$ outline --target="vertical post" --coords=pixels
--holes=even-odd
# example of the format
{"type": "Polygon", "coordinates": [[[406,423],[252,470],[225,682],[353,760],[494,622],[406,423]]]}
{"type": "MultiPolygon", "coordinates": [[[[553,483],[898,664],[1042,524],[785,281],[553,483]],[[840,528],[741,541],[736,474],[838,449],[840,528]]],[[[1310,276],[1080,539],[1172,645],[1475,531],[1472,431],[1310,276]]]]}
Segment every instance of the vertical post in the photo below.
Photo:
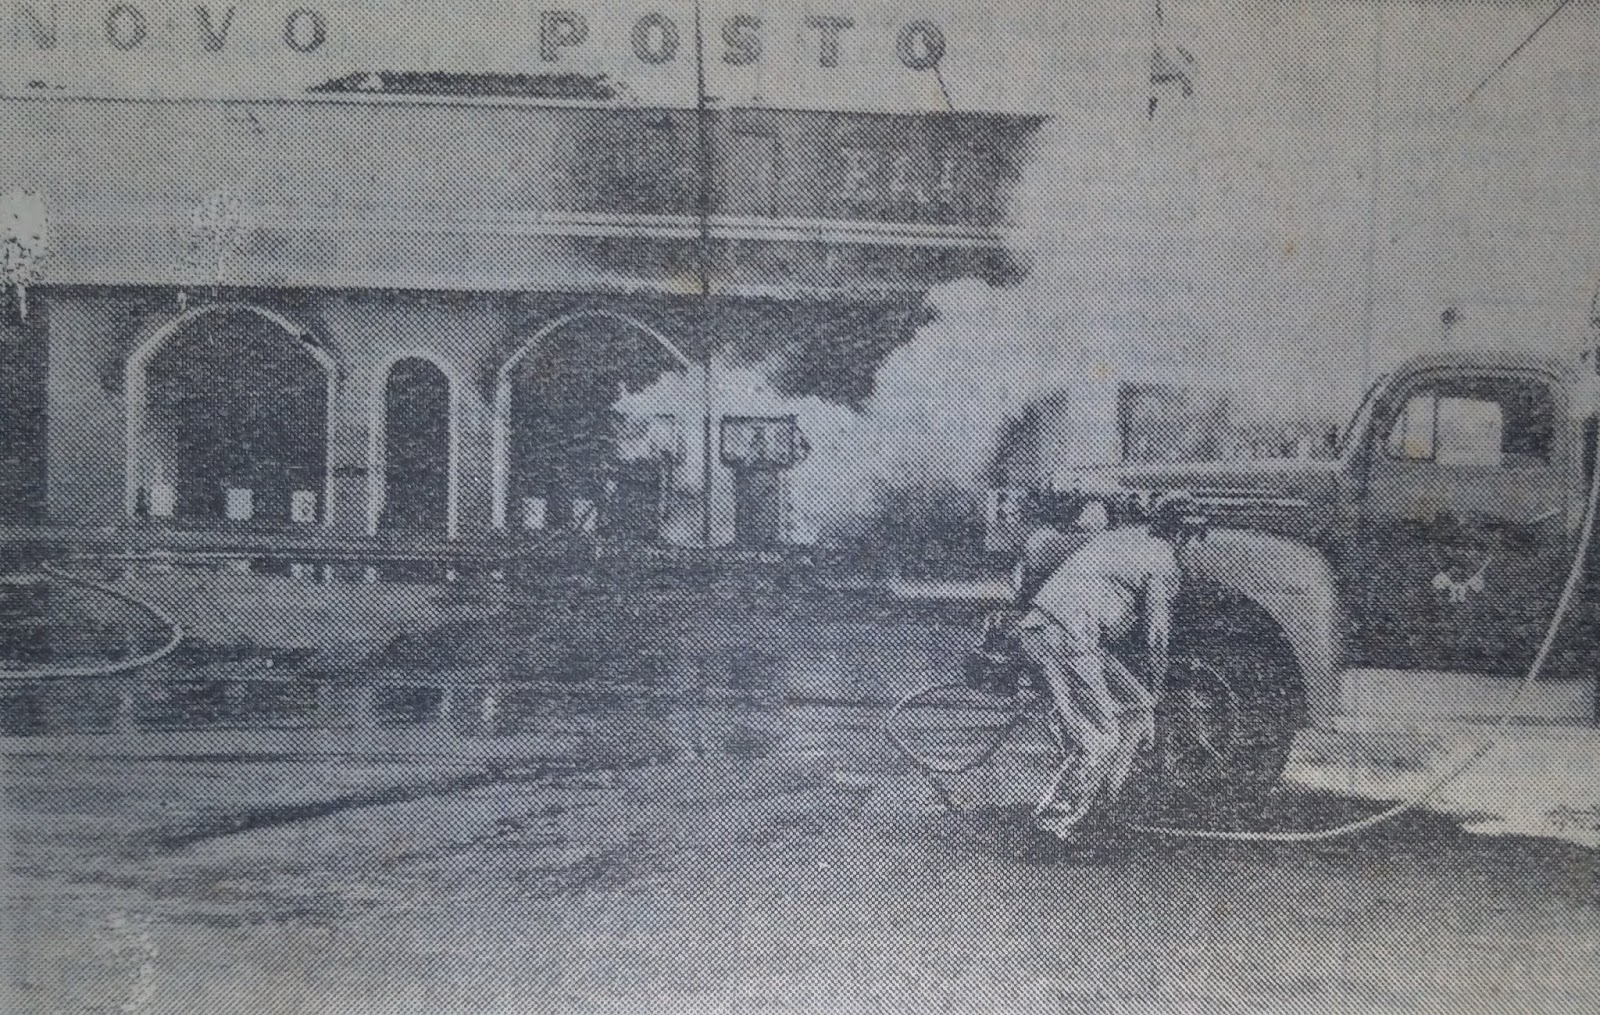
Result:
{"type": "Polygon", "coordinates": [[[1384,22],[1382,8],[1380,4],[1374,7],[1373,73],[1373,94],[1369,132],[1370,183],[1367,213],[1367,239],[1364,268],[1364,300],[1361,357],[1361,392],[1367,391],[1373,383],[1376,297],[1376,254],[1382,153],[1381,148],[1380,119],[1382,114],[1384,62],[1384,22]]]}
{"type": "Polygon", "coordinates": [[[709,351],[705,357],[702,391],[703,412],[702,457],[703,475],[701,513],[701,532],[703,545],[710,548],[712,540],[711,522],[712,482],[712,389],[711,377],[712,359],[709,351]]]}
{"type": "Polygon", "coordinates": [[[700,286],[698,316],[703,348],[702,417],[702,456],[701,533],[703,546],[710,548],[712,540],[711,511],[712,489],[712,389],[711,374],[714,351],[711,340],[709,257],[710,232],[709,228],[711,163],[704,55],[704,40],[701,3],[697,0],[694,11],[695,27],[697,175],[698,179],[697,210],[698,227],[697,260],[700,286]]]}

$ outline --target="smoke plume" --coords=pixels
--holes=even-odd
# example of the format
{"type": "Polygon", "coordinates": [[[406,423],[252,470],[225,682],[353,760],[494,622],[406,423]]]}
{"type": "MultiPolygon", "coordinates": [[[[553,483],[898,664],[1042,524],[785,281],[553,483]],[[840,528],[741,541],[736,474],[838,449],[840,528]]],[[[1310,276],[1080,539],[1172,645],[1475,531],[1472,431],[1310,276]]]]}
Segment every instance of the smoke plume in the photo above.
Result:
{"type": "MultiPolygon", "coordinates": [[[[965,280],[928,293],[935,318],[883,362],[862,411],[777,394],[764,367],[719,367],[721,399],[799,416],[816,450],[792,479],[796,509],[808,534],[847,530],[906,491],[978,493],[999,434],[1032,402],[1046,396],[1067,410],[1047,452],[1060,465],[1104,463],[1117,457],[1116,390],[1121,383],[1157,383],[1223,392],[1235,412],[1251,420],[1336,422],[1346,418],[1369,380],[1417,352],[1439,348],[1518,347],[1568,355],[1580,344],[1600,262],[1600,231],[1575,227],[1595,206],[1595,144],[1586,114],[1596,89],[1591,58],[1600,24],[1573,20],[1571,36],[1551,37],[1464,108],[1461,101],[1526,32],[1539,12],[1472,5],[1334,3],[1286,7],[1268,18],[1252,5],[1171,0],[1159,6],[1133,1],[1062,23],[1060,71],[1049,84],[1054,114],[1040,135],[1009,206],[1013,252],[1031,267],[1022,283],[1002,290],[965,280]]],[[[949,91],[963,94],[953,67],[949,91]]]]}

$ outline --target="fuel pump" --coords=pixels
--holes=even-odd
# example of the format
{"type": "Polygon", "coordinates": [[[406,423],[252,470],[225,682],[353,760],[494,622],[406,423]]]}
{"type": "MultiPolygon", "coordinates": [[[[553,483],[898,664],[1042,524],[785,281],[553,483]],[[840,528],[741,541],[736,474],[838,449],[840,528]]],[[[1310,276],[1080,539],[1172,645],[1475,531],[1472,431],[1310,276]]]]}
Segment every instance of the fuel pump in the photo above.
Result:
{"type": "Polygon", "coordinates": [[[751,547],[775,546],[788,542],[792,527],[792,503],[788,472],[808,457],[811,449],[794,415],[768,417],[726,416],[721,419],[720,458],[723,465],[734,471],[735,541],[737,545],[751,547]]]}

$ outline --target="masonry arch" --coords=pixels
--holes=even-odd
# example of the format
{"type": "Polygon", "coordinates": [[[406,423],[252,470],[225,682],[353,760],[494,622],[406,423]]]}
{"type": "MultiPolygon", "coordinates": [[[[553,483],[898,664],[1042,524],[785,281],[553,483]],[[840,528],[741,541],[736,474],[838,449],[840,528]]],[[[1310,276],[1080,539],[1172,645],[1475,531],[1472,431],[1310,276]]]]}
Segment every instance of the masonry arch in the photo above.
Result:
{"type": "Polygon", "coordinates": [[[460,422],[462,384],[457,370],[447,360],[427,350],[409,349],[391,353],[378,366],[370,408],[367,530],[370,535],[386,532],[438,533],[451,540],[458,537],[460,422]]]}
{"type": "MultiPolygon", "coordinates": [[[[624,500],[631,467],[619,470],[598,463],[618,443],[611,411],[619,383],[636,389],[671,371],[689,372],[695,365],[672,339],[634,316],[598,308],[564,315],[546,322],[524,339],[496,373],[491,433],[492,519],[495,529],[527,529],[542,515],[550,528],[585,529],[580,516],[617,490],[589,489],[603,470],[624,484],[624,500]],[[626,355],[589,355],[597,345],[626,355]],[[545,503],[553,497],[564,503],[545,503]]],[[[631,442],[681,443],[685,438],[687,419],[669,420],[662,414],[646,423],[662,422],[665,432],[632,434],[631,442]]],[[[632,463],[643,468],[656,468],[649,463],[632,463]]]]}
{"type": "Polygon", "coordinates": [[[169,319],[136,344],[125,364],[126,441],[125,512],[128,517],[154,516],[185,524],[228,524],[262,527],[330,524],[332,491],[330,445],[340,372],[335,356],[308,328],[274,310],[242,301],[200,305],[169,319]]]}

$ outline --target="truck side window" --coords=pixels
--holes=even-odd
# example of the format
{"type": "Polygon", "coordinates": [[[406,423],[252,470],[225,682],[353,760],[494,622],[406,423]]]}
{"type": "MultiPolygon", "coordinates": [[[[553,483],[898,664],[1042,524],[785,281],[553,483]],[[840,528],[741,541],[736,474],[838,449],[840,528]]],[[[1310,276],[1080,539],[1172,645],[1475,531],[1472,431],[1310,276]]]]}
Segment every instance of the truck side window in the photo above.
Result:
{"type": "Polygon", "coordinates": [[[1432,461],[1440,466],[1518,469],[1550,464],[1554,431],[1554,407],[1547,384],[1507,379],[1462,379],[1439,383],[1412,395],[1391,426],[1385,442],[1389,457],[1412,461],[1432,461]]]}
{"type": "Polygon", "coordinates": [[[1438,400],[1432,392],[1413,396],[1408,402],[1404,410],[1395,421],[1388,436],[1387,446],[1390,457],[1411,460],[1432,460],[1435,452],[1438,400]]]}

